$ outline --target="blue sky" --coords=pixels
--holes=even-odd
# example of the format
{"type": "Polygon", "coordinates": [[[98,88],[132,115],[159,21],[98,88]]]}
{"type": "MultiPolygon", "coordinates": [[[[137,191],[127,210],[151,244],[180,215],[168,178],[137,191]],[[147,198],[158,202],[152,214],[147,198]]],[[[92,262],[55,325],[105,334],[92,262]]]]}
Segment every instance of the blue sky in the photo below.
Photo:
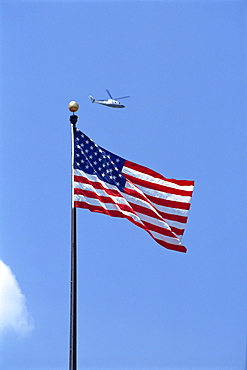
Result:
{"type": "Polygon", "coordinates": [[[102,370],[109,369],[246,369],[246,151],[246,1],[240,1],[69,1],[1,1],[1,223],[0,272],[2,308],[0,326],[1,344],[0,363],[3,370],[64,370],[68,368],[69,338],[71,163],[70,154],[70,132],[68,102],[75,99],[80,105],[78,127],[100,145],[125,158],[153,169],[170,178],[195,180],[195,190],[188,222],[183,241],[188,249],[187,254],[172,252],[161,247],[145,232],[126,220],[113,218],[78,209],[78,369],[102,370]],[[90,103],[89,94],[99,99],[107,97],[105,89],[109,89],[113,96],[131,95],[122,111],[90,103]]]}

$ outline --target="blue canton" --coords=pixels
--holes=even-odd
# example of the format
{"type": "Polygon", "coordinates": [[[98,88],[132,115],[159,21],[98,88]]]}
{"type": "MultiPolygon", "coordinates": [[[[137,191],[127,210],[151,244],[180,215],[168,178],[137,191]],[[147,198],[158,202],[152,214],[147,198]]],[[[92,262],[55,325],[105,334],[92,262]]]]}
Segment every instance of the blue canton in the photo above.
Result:
{"type": "Polygon", "coordinates": [[[123,191],[125,186],[126,180],[124,176],[121,172],[125,161],[126,160],[110,152],[94,143],[93,141],[78,129],[74,127],[74,168],[82,171],[88,174],[97,175],[98,178],[110,184],[114,185],[121,191],[123,191]]]}

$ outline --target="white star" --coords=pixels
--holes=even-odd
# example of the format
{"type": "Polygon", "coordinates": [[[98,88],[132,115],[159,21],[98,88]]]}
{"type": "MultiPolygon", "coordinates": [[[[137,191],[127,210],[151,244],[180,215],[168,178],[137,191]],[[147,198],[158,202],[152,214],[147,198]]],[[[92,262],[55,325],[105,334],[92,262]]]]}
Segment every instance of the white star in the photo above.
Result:
{"type": "Polygon", "coordinates": [[[97,161],[92,162],[95,164],[93,165],[97,165],[97,161]]]}
{"type": "Polygon", "coordinates": [[[117,157],[116,162],[119,162],[121,160],[118,158],[117,157]]]}

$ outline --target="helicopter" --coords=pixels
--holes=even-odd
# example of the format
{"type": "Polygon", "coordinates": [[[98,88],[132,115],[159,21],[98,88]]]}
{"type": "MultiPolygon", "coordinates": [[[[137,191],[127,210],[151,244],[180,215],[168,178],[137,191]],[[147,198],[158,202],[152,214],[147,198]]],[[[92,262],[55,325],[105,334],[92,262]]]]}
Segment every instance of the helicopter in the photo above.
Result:
{"type": "Polygon", "coordinates": [[[98,100],[94,99],[90,94],[89,98],[91,99],[92,103],[96,103],[110,107],[115,108],[123,108],[126,106],[124,105],[118,101],[118,100],[131,97],[130,96],[126,96],[114,99],[109,91],[110,90],[106,90],[110,98],[111,99],[103,100],[98,100]]]}

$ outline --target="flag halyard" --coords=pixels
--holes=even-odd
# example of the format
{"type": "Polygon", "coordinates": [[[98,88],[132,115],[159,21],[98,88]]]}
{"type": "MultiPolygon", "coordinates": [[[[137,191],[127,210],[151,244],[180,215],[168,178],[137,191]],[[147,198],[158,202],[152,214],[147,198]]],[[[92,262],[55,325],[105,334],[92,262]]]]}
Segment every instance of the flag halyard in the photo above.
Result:
{"type": "Polygon", "coordinates": [[[143,166],[136,164],[114,154],[96,144],[77,128],[74,128],[74,206],[80,208],[85,208],[93,212],[99,212],[114,217],[118,217],[125,218],[148,232],[155,241],[166,248],[182,252],[186,252],[186,247],[182,245],[181,241],[185,228],[188,216],[194,184],[194,181],[184,180],[167,179],[158,173],[143,166]]]}

